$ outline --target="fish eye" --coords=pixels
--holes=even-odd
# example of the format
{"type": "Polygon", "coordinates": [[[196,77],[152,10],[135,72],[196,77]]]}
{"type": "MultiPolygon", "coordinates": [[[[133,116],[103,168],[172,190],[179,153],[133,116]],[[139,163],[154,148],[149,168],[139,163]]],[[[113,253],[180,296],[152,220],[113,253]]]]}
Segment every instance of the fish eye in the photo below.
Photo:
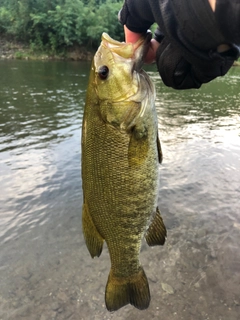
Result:
{"type": "Polygon", "coordinates": [[[104,66],[99,67],[98,72],[98,76],[99,74],[100,79],[104,80],[107,79],[109,73],[109,69],[106,65],[102,65],[104,66]]]}

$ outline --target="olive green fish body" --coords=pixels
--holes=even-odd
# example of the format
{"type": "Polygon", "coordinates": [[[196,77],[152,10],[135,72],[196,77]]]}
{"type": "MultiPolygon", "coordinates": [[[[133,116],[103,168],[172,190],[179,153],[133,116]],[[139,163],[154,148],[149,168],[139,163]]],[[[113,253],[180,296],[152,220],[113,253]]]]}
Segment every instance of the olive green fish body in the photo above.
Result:
{"type": "Polygon", "coordinates": [[[84,198],[83,211],[83,231],[86,243],[92,257],[101,255],[103,241],[105,240],[109,250],[111,261],[111,269],[106,289],[105,299],[108,310],[113,311],[129,303],[140,309],[146,309],[151,301],[147,279],[139,261],[141,242],[144,234],[149,245],[164,244],[166,231],[160,215],[156,210],[158,189],[158,167],[161,156],[160,145],[158,141],[157,117],[154,104],[155,93],[153,84],[146,73],[140,70],[132,70],[136,61],[131,55],[136,54],[136,50],[142,50],[141,45],[137,48],[121,50],[123,45],[103,34],[103,40],[93,62],[91,70],[84,114],[82,134],[82,174],[84,198]],[[103,66],[107,66],[108,78],[101,79],[101,71],[103,66]],[[119,91],[128,80],[130,85],[119,91]],[[113,46],[120,50],[112,54],[113,46]],[[121,67],[123,72],[117,71],[121,67]],[[118,63],[119,53],[121,58],[118,63]]]}

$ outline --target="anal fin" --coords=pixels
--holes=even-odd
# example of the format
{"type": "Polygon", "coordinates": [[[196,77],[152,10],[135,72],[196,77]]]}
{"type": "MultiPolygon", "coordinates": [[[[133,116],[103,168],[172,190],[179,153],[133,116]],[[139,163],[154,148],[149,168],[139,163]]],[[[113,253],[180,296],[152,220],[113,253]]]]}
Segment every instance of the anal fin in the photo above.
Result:
{"type": "Polygon", "coordinates": [[[166,228],[165,226],[159,210],[158,207],[157,207],[155,216],[152,221],[145,235],[145,238],[149,246],[162,245],[166,242],[165,241],[167,234],[166,228]]]}
{"type": "Polygon", "coordinates": [[[101,254],[104,240],[99,233],[96,228],[93,222],[89,212],[88,207],[86,203],[84,203],[83,206],[82,218],[82,222],[83,232],[86,244],[92,258],[96,257],[95,256],[99,257],[101,254]]]}

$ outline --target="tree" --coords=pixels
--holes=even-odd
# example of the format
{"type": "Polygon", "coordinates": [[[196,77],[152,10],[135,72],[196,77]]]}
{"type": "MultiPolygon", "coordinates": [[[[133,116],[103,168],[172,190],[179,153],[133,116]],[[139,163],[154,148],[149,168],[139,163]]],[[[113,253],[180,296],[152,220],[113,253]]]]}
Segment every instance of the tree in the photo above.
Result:
{"type": "Polygon", "coordinates": [[[122,5],[122,1],[114,0],[17,0],[0,0],[0,32],[8,36],[14,37],[20,40],[30,43],[36,47],[41,49],[55,51],[63,47],[70,46],[74,44],[89,45],[96,47],[99,43],[102,32],[107,32],[112,37],[116,39],[123,38],[123,29],[118,22],[117,15],[122,5]]]}

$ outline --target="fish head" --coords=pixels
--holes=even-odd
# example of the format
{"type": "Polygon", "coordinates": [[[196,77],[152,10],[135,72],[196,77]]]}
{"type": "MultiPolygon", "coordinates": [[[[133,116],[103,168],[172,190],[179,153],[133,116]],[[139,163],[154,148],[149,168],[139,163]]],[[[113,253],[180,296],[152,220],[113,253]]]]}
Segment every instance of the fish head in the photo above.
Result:
{"type": "Polygon", "coordinates": [[[139,73],[143,64],[145,53],[146,55],[151,36],[150,31],[147,35],[141,38],[134,44],[130,43],[120,42],[113,39],[106,33],[102,33],[102,41],[95,55],[92,67],[95,75],[94,78],[95,90],[99,100],[104,101],[111,101],[112,103],[121,101],[134,100],[141,100],[141,96],[137,97],[140,87],[139,73]]]}

